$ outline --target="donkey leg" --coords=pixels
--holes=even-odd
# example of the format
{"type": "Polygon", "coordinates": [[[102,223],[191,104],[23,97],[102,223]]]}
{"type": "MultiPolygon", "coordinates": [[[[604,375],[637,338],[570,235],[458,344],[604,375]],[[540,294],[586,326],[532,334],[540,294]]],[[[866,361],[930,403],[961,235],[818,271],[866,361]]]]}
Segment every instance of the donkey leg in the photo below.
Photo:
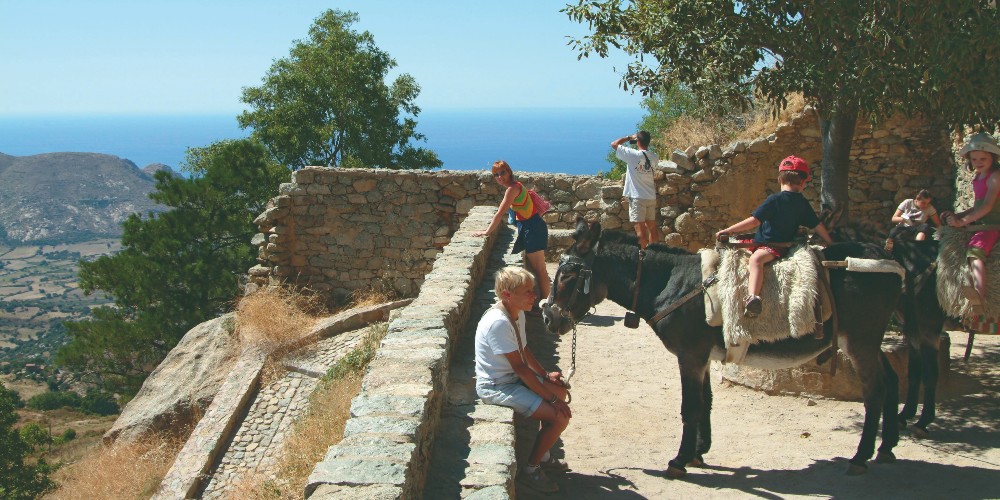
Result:
{"type": "Polygon", "coordinates": [[[705,368],[694,370],[686,369],[684,365],[680,366],[681,374],[682,399],[681,410],[683,429],[679,451],[675,458],[669,461],[666,473],[667,477],[675,479],[683,477],[686,473],[686,465],[692,462],[696,455],[699,433],[699,426],[702,420],[703,406],[703,388],[705,368]]]}
{"type": "Polygon", "coordinates": [[[880,358],[881,353],[879,345],[864,346],[854,346],[849,343],[847,351],[861,380],[865,412],[863,427],[860,441],[855,454],[849,461],[848,475],[859,475],[867,472],[867,462],[873,455],[885,398],[886,384],[883,368],[880,358]]]}
{"type": "Polygon", "coordinates": [[[907,375],[908,382],[906,398],[902,411],[898,414],[898,419],[900,427],[905,427],[907,421],[916,415],[918,403],[919,391],[922,379],[923,364],[922,361],[922,350],[914,346],[912,342],[908,342],[908,352],[907,375]]]}
{"type": "Polygon", "coordinates": [[[882,422],[882,441],[875,459],[875,463],[895,463],[896,458],[892,451],[899,441],[899,429],[896,419],[896,409],[898,405],[899,379],[884,353],[880,351],[880,357],[885,377],[886,386],[882,422]]]}
{"type": "Polygon", "coordinates": [[[705,465],[704,456],[710,450],[712,442],[711,429],[711,414],[713,402],[713,398],[709,372],[706,370],[703,380],[702,388],[702,413],[698,428],[698,437],[695,457],[688,465],[696,467],[702,467],[705,465]]]}
{"type": "Polygon", "coordinates": [[[920,347],[922,362],[922,376],[924,387],[923,405],[920,417],[910,433],[916,438],[926,438],[930,437],[927,427],[935,420],[936,402],[936,389],[939,377],[938,350],[933,342],[924,342],[920,347]]]}

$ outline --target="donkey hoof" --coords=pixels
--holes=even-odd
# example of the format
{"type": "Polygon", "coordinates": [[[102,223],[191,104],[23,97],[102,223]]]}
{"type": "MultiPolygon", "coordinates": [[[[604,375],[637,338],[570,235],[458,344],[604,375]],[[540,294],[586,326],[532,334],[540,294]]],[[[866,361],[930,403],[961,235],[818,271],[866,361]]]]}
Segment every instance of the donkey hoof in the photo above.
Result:
{"type": "Polygon", "coordinates": [[[930,438],[930,433],[926,429],[916,425],[914,425],[909,433],[914,437],[920,439],[926,439],[930,438]]]}
{"type": "Polygon", "coordinates": [[[846,475],[851,476],[857,476],[865,474],[868,470],[867,466],[863,464],[859,464],[851,463],[847,470],[846,475]]]}
{"type": "Polygon", "coordinates": [[[683,479],[686,475],[686,469],[679,468],[672,466],[668,466],[665,474],[667,478],[672,479],[683,479]]]}
{"type": "Polygon", "coordinates": [[[691,467],[699,467],[697,468],[705,467],[706,464],[701,456],[697,456],[691,460],[687,465],[691,467]]]}
{"type": "Polygon", "coordinates": [[[874,461],[876,463],[882,463],[887,464],[896,462],[896,456],[892,452],[886,451],[888,452],[878,452],[874,461]]]}

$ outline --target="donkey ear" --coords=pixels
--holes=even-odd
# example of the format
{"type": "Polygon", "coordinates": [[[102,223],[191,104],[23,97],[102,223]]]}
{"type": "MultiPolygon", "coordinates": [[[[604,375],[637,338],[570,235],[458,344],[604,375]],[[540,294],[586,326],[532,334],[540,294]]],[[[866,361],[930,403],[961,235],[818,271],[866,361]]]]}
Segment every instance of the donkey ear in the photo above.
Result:
{"type": "Polygon", "coordinates": [[[578,217],[576,230],[573,237],[576,241],[575,247],[577,255],[583,255],[590,252],[600,237],[601,229],[600,224],[596,222],[590,223],[578,217]]]}

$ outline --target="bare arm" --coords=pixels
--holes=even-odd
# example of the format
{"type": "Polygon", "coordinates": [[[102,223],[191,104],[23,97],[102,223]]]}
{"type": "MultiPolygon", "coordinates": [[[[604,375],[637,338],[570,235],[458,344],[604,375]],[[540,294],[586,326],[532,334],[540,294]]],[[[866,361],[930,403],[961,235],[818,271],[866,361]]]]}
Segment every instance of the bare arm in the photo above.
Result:
{"type": "Polygon", "coordinates": [[[940,228],[942,224],[941,220],[938,214],[935,214],[930,217],[931,221],[935,227],[940,228]]]}
{"type": "Polygon", "coordinates": [[[828,245],[832,245],[833,242],[829,234],[824,225],[821,223],[814,228],[814,230],[828,245]]]}
{"type": "MultiPolygon", "coordinates": [[[[551,403],[559,399],[556,394],[544,387],[543,383],[537,379],[541,375],[537,373],[523,361],[518,351],[513,351],[504,355],[510,363],[512,368],[526,386],[541,397],[547,402],[551,403]]],[[[525,359],[529,358],[529,352],[525,347],[525,359]]],[[[540,370],[540,374],[545,374],[545,370],[540,370]]]]}
{"type": "Polygon", "coordinates": [[[507,211],[510,207],[515,196],[515,187],[511,186],[506,189],[504,196],[497,211],[488,227],[485,231],[480,231],[472,233],[475,236],[485,236],[493,233],[501,224],[507,211]]]}
{"type": "Polygon", "coordinates": [[[1000,192],[1000,176],[995,171],[987,181],[987,193],[982,203],[978,206],[966,211],[951,219],[954,226],[961,227],[968,225],[980,219],[990,213],[996,203],[998,195],[1000,192]]]}
{"type": "Polygon", "coordinates": [[[611,149],[616,150],[621,145],[628,141],[636,139],[634,134],[628,136],[622,137],[616,140],[611,143],[611,149]]]}
{"type": "Polygon", "coordinates": [[[905,220],[902,216],[903,211],[899,209],[897,209],[891,219],[891,222],[898,224],[906,222],[905,221],[905,220]]]}
{"type": "Polygon", "coordinates": [[[754,217],[751,216],[746,219],[716,233],[717,238],[724,234],[726,235],[740,232],[755,228],[760,225],[760,221],[754,217]]]}

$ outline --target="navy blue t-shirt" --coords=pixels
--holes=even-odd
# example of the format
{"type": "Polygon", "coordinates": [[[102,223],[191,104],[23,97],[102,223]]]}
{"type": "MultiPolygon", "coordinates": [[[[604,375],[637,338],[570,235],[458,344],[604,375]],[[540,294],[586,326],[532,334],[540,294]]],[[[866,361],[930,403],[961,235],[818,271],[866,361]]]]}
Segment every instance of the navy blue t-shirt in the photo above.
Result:
{"type": "Polygon", "coordinates": [[[816,227],[820,222],[812,207],[800,192],[788,191],[781,191],[768,197],[751,215],[761,222],[754,237],[755,243],[767,243],[790,242],[794,239],[801,225],[811,229],[816,227]]]}

